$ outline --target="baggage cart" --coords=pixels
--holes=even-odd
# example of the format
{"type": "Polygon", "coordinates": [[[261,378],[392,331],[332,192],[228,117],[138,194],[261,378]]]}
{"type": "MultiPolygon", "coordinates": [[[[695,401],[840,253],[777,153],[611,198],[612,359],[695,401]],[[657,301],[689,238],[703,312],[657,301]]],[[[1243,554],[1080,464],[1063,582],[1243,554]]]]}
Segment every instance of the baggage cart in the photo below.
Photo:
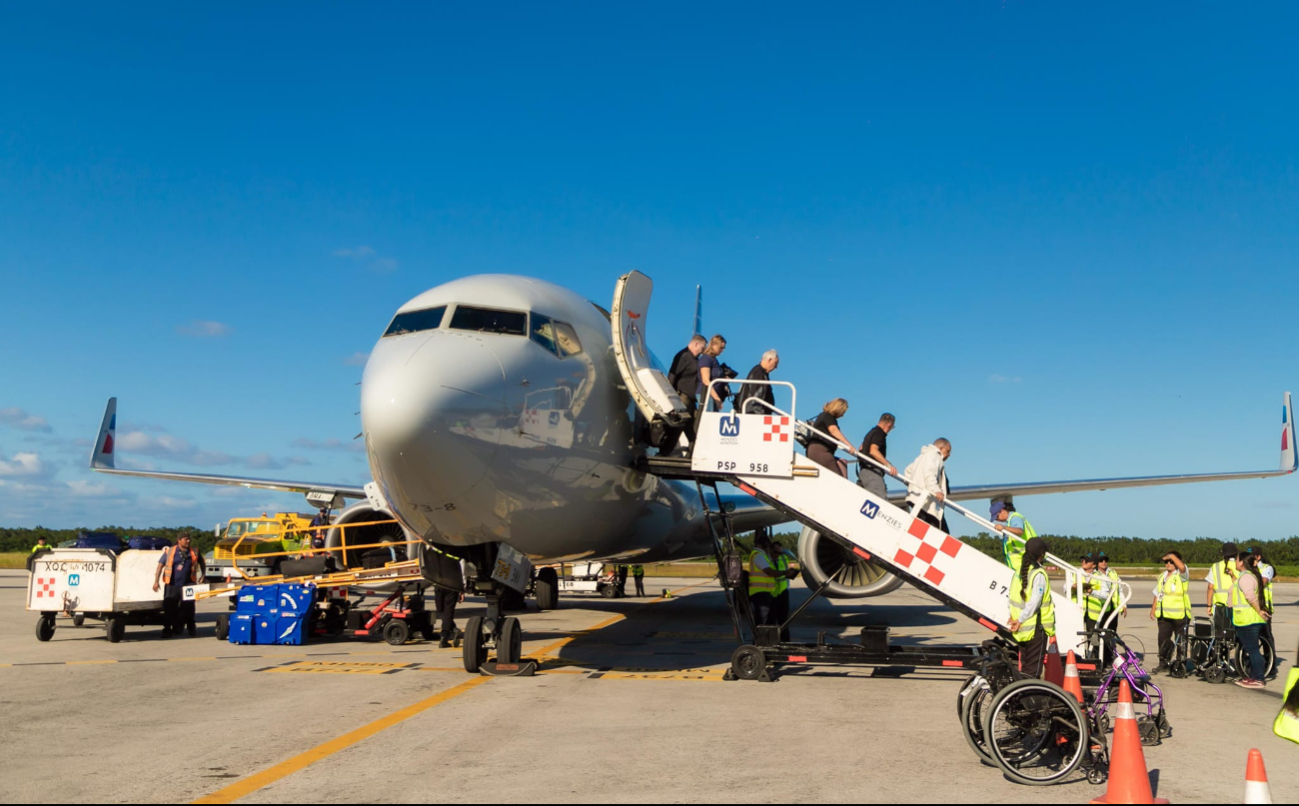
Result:
{"type": "Polygon", "coordinates": [[[121,641],[127,625],[161,625],[165,624],[162,591],[153,591],[154,574],[163,552],[159,550],[127,550],[118,555],[107,549],[55,549],[38,553],[31,558],[26,609],[40,614],[36,627],[37,640],[48,641],[54,636],[57,615],[64,614],[103,621],[107,639],[114,643],[121,641]]]}

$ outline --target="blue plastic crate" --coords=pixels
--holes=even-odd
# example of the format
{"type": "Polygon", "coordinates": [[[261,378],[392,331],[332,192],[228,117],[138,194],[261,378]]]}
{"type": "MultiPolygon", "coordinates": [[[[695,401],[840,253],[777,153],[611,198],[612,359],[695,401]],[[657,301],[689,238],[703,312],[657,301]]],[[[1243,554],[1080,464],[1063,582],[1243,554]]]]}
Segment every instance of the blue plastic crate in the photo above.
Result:
{"type": "Polygon", "coordinates": [[[305,627],[308,621],[306,613],[282,613],[277,617],[273,643],[287,645],[300,645],[304,643],[305,627]]]}
{"type": "Polygon", "coordinates": [[[255,617],[250,614],[235,613],[230,617],[228,632],[228,641],[233,644],[252,644],[254,637],[253,621],[255,617]]]}

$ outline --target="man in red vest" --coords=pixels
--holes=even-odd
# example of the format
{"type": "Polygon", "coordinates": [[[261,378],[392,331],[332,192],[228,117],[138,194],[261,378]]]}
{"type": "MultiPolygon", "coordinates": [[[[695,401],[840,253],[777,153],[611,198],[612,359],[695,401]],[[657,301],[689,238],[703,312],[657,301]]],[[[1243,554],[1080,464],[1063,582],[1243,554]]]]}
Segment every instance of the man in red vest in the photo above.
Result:
{"type": "Polygon", "coordinates": [[[191,547],[191,540],[188,532],[178,535],[177,544],[164,550],[156,570],[153,591],[159,591],[160,583],[164,586],[164,622],[163,637],[169,637],[174,633],[181,636],[188,625],[188,634],[192,637],[197,633],[193,618],[193,604],[189,602],[189,608],[183,607],[183,590],[185,586],[199,581],[202,562],[196,550],[191,547]]]}

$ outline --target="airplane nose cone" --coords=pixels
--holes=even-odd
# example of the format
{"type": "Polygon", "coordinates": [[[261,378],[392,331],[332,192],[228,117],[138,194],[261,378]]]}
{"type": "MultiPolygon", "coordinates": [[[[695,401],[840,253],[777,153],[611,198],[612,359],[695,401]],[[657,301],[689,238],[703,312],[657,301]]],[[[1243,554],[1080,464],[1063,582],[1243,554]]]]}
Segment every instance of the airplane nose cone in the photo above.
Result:
{"type": "Polygon", "coordinates": [[[479,336],[445,332],[414,334],[381,340],[369,358],[362,382],[362,422],[374,477],[386,491],[392,505],[406,511],[440,506],[473,487],[486,473],[495,454],[506,415],[504,371],[498,359],[479,336]]]}

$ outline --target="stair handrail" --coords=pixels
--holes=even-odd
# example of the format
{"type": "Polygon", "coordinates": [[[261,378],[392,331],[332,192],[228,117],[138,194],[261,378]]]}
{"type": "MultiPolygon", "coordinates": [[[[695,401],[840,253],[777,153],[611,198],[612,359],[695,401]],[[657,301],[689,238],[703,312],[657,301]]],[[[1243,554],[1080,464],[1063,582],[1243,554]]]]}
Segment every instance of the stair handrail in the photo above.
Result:
{"type": "MultiPolygon", "coordinates": [[[[1115,582],[1110,577],[1094,572],[1086,572],[1048,551],[1044,558],[1065,573],[1065,588],[1067,596],[1085,611],[1086,603],[1083,586],[1086,581],[1115,582]]],[[[744,402],[755,401],[776,415],[789,417],[794,420],[795,427],[817,435],[832,444],[838,445],[860,461],[868,462],[911,487],[911,481],[900,471],[890,472],[886,466],[848,444],[812,426],[810,422],[799,422],[792,413],[787,413],[757,397],[750,397],[744,402]]],[[[1001,528],[971,510],[958,504],[945,496],[943,503],[945,507],[950,507],[977,524],[986,527],[995,533],[1002,532],[1001,528]]],[[[1133,595],[1131,585],[1119,579],[1121,601],[1101,626],[1108,629],[1127,606],[1133,595]]],[[[1022,543],[1026,542],[1021,537],[1007,533],[1005,537],[1022,543]]],[[[1103,607],[1102,618],[1106,615],[1103,607]]]]}

